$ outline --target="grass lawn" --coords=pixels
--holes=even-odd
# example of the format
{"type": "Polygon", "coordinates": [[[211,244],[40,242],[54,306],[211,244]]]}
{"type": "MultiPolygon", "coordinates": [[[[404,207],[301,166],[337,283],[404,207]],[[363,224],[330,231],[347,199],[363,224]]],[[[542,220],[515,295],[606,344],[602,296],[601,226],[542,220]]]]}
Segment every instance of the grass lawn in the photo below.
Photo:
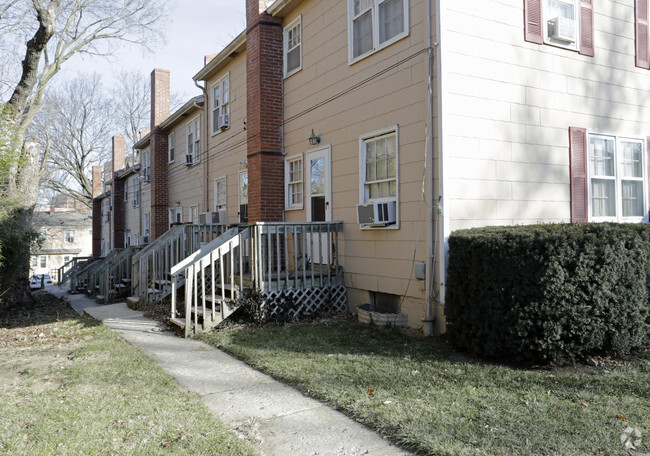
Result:
{"type": "Polygon", "coordinates": [[[0,316],[0,455],[254,455],[251,445],[239,439],[212,416],[198,398],[181,390],[172,378],[150,359],[111,331],[88,317],[80,317],[65,304],[53,298],[34,307],[0,316]]]}
{"type": "Polygon", "coordinates": [[[262,328],[234,327],[200,336],[206,341],[258,368],[345,412],[409,449],[428,455],[628,455],[624,441],[637,447],[639,452],[650,452],[650,351],[634,360],[623,362],[605,361],[598,367],[579,366],[568,368],[542,369],[521,369],[476,361],[455,353],[441,341],[426,339],[417,333],[395,329],[381,329],[352,322],[321,322],[262,328]]]}

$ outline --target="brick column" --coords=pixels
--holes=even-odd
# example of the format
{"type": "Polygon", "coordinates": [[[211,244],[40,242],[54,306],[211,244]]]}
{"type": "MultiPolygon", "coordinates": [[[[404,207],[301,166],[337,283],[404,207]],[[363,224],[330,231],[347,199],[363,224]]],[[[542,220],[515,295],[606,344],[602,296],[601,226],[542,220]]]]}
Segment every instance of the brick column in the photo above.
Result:
{"type": "Polygon", "coordinates": [[[102,170],[101,166],[93,166],[92,169],[92,256],[96,258],[101,256],[101,231],[102,226],[101,215],[101,200],[96,198],[101,194],[102,184],[102,170]]]}
{"type": "Polygon", "coordinates": [[[150,152],[151,180],[151,227],[150,234],[152,242],[168,230],[168,208],[169,204],[168,191],[168,137],[159,127],[160,123],[170,116],[170,74],[168,70],[154,69],[151,74],[151,123],[150,152]]]}
{"type": "Polygon", "coordinates": [[[125,140],[123,136],[113,136],[112,140],[113,186],[111,197],[112,199],[113,216],[111,220],[113,227],[111,231],[113,239],[111,246],[114,248],[124,248],[125,216],[125,204],[123,200],[124,192],[124,181],[118,178],[118,171],[124,170],[125,160],[125,140]]]}
{"type": "Polygon", "coordinates": [[[280,22],[265,12],[264,0],[247,0],[246,6],[247,26],[246,48],[247,56],[247,124],[248,192],[249,205],[248,210],[249,221],[282,221],[284,214],[284,163],[282,151],[281,123],[283,119],[283,95],[282,91],[283,65],[282,27],[280,22]]]}

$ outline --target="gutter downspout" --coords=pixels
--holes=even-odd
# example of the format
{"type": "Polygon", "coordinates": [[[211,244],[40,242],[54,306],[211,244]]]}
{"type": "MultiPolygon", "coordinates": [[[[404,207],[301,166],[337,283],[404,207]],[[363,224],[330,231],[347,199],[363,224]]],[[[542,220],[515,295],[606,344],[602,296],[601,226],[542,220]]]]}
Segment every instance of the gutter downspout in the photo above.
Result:
{"type": "MultiPolygon", "coordinates": [[[[198,84],[199,83],[194,79],[194,84],[202,91],[204,99],[205,125],[204,132],[205,141],[200,141],[203,145],[202,149],[205,151],[204,176],[206,184],[204,188],[205,204],[205,208],[204,212],[210,212],[209,203],[209,156],[207,143],[209,135],[209,116],[207,88],[198,84]]],[[[200,109],[201,108],[194,98],[193,102],[194,106],[200,109]]],[[[193,223],[197,223],[194,220],[193,223]]]]}
{"type": "MultiPolygon", "coordinates": [[[[437,60],[436,64],[437,80],[437,101],[438,117],[437,121],[438,139],[437,145],[438,151],[438,198],[436,206],[437,222],[437,247],[439,280],[438,285],[439,287],[437,297],[434,302],[434,310],[436,316],[439,312],[438,306],[444,306],[445,299],[446,275],[446,263],[447,247],[445,238],[447,231],[446,207],[447,199],[444,193],[444,158],[443,101],[443,89],[442,56],[443,52],[442,45],[441,4],[444,0],[437,0],[436,21],[436,36],[437,40],[436,53],[437,60]]],[[[440,333],[444,331],[444,327],[438,321],[437,332],[440,333]]]]}
{"type": "Polygon", "coordinates": [[[425,285],[426,291],[425,317],[423,321],[423,331],[425,336],[432,336],[434,332],[435,312],[433,308],[435,297],[435,288],[434,284],[436,263],[435,256],[436,246],[434,203],[434,174],[433,167],[434,163],[433,150],[433,111],[434,95],[433,91],[434,77],[433,73],[434,55],[432,33],[433,35],[431,2],[436,0],[426,0],[427,32],[426,44],[428,49],[427,82],[427,119],[425,124],[427,163],[424,164],[428,169],[428,186],[427,190],[429,203],[427,224],[428,236],[426,272],[428,272],[425,285]]]}

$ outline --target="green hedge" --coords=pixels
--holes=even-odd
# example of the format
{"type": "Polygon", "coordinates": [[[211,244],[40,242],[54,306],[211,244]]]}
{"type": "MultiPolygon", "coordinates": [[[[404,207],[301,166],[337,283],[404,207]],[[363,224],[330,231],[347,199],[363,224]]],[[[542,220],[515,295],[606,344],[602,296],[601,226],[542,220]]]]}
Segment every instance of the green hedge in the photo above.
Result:
{"type": "Polygon", "coordinates": [[[477,355],[514,361],[566,364],[597,354],[626,354],[648,342],[650,281],[650,225],[646,224],[574,224],[492,227],[456,231],[449,237],[449,263],[446,300],[447,331],[450,342],[477,355]]]}

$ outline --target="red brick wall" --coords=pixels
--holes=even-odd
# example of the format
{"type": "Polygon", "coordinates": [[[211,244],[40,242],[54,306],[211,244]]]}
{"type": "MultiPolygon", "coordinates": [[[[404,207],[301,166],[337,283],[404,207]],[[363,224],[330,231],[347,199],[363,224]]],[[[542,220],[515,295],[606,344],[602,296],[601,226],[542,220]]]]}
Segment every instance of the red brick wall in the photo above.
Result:
{"type": "Polygon", "coordinates": [[[113,186],[111,195],[113,212],[111,220],[113,227],[112,232],[113,240],[111,244],[113,248],[124,248],[125,214],[125,204],[123,200],[124,190],[124,181],[117,178],[118,171],[123,170],[125,166],[125,137],[115,135],[112,139],[113,186]]]}
{"type": "Polygon", "coordinates": [[[249,185],[248,192],[249,204],[248,211],[249,221],[282,221],[284,214],[284,163],[282,152],[281,124],[283,117],[283,96],[282,92],[283,70],[282,26],[278,21],[264,12],[264,2],[257,0],[247,0],[247,37],[246,41],[247,63],[247,137],[248,175],[249,185]]]}
{"type": "Polygon", "coordinates": [[[92,206],[92,256],[96,258],[101,256],[101,201],[95,198],[101,194],[102,184],[102,170],[101,166],[92,166],[92,199],[93,197],[92,206]]]}
{"type": "Polygon", "coordinates": [[[150,151],[151,181],[151,228],[150,233],[151,242],[166,232],[169,228],[168,215],[169,200],[168,195],[168,136],[157,126],[170,115],[170,75],[168,70],[155,69],[151,74],[151,128],[150,151]]]}

